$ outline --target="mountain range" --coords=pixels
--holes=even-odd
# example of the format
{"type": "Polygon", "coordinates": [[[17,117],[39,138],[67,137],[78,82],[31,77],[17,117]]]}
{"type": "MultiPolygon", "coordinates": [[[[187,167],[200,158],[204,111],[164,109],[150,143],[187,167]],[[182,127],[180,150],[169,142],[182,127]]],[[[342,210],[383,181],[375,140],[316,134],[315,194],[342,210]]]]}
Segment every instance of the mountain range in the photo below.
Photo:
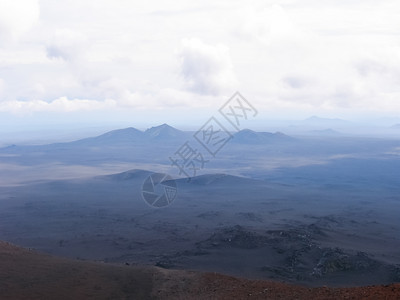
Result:
{"type": "MultiPolygon", "coordinates": [[[[95,137],[90,137],[78,140],[72,142],[58,143],[47,145],[52,147],[81,146],[109,146],[156,143],[164,143],[171,142],[177,144],[186,140],[193,138],[193,132],[186,131],[182,131],[164,123],[164,124],[152,127],[144,131],[131,127],[120,129],[110,131],[95,137]]],[[[245,129],[233,134],[233,142],[241,144],[261,144],[275,142],[285,142],[294,140],[295,139],[280,132],[273,133],[267,132],[257,132],[249,129],[245,129]]],[[[19,146],[13,145],[2,148],[4,150],[14,150],[19,146]]],[[[21,146],[24,147],[42,147],[46,145],[42,145],[40,146],[21,146]]]]}
{"type": "Polygon", "coordinates": [[[236,143],[247,144],[257,144],[275,142],[293,141],[295,139],[291,137],[284,134],[280,132],[273,133],[267,132],[257,132],[249,129],[245,129],[238,132],[233,135],[233,139],[232,141],[236,143]]]}

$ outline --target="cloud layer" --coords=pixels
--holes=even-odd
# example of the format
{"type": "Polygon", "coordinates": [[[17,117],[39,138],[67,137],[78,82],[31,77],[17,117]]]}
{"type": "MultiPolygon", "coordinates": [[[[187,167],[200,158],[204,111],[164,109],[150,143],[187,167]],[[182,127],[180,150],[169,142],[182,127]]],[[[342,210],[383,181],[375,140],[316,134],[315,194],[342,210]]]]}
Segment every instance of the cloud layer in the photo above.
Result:
{"type": "Polygon", "coordinates": [[[382,3],[369,1],[256,1],[245,4],[241,1],[204,2],[196,4],[178,0],[170,2],[148,1],[139,7],[130,1],[122,0],[117,4],[104,0],[94,1],[82,0],[58,1],[56,6],[52,0],[5,0],[0,2],[0,111],[14,113],[42,111],[81,111],[127,109],[162,109],[171,106],[185,108],[208,107],[215,110],[216,105],[239,89],[261,110],[304,111],[312,113],[371,112],[393,114],[400,109],[398,88],[400,80],[400,43],[398,37],[400,30],[400,4],[393,0],[382,3]]]}
{"type": "Polygon", "coordinates": [[[39,4],[37,0],[2,0],[0,3],[0,43],[3,42],[3,46],[7,42],[18,38],[25,33],[38,21],[39,17],[39,4]]]}
{"type": "Polygon", "coordinates": [[[215,46],[206,44],[200,40],[192,38],[193,39],[184,39],[182,42],[182,48],[180,53],[181,63],[181,71],[184,79],[189,89],[196,93],[205,94],[217,95],[224,91],[234,88],[235,81],[236,81],[233,69],[233,66],[228,48],[221,44],[215,46]]]}

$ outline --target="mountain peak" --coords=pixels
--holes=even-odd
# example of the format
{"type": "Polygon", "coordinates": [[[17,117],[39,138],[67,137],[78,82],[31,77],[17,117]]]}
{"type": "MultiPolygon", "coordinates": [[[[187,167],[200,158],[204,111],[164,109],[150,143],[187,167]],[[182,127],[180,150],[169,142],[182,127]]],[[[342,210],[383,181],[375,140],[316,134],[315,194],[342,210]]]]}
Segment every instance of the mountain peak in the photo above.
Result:
{"type": "Polygon", "coordinates": [[[132,127],[128,127],[128,128],[113,130],[105,133],[101,135],[102,137],[121,136],[139,135],[142,133],[141,131],[137,129],[132,127]]]}
{"type": "Polygon", "coordinates": [[[259,141],[260,139],[260,135],[256,132],[252,130],[248,129],[244,129],[234,134],[234,140],[237,142],[252,142],[259,141]]]}
{"type": "Polygon", "coordinates": [[[292,138],[280,132],[273,133],[267,132],[258,132],[248,129],[244,129],[234,134],[234,137],[233,142],[240,143],[246,143],[250,144],[255,143],[261,143],[292,140],[292,138]]]}
{"type": "Polygon", "coordinates": [[[98,136],[89,138],[82,139],[72,143],[77,144],[88,144],[99,145],[103,144],[106,145],[125,143],[130,143],[135,141],[142,137],[143,132],[137,129],[132,127],[127,128],[114,130],[110,131],[98,136]]]}
{"type": "Polygon", "coordinates": [[[128,128],[113,130],[105,133],[97,137],[97,138],[102,140],[123,141],[127,141],[141,137],[143,134],[143,132],[137,129],[132,127],[128,127],[128,128]]]}
{"type": "Polygon", "coordinates": [[[146,130],[145,133],[148,137],[155,138],[172,138],[182,136],[183,132],[165,123],[163,124],[158,126],[152,127],[146,130]]]}

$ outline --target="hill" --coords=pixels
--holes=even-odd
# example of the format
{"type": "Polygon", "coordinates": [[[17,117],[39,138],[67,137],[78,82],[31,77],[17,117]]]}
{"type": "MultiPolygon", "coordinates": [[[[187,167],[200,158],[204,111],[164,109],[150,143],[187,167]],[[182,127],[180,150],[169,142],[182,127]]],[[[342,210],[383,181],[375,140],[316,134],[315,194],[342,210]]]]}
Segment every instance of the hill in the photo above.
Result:
{"type": "Polygon", "coordinates": [[[66,259],[47,255],[0,241],[0,299],[7,299],[142,299],[286,299],[398,299],[400,295],[400,284],[351,288],[309,288],[270,281],[249,280],[213,273],[167,270],[155,267],[120,265],[66,259]]]}
{"type": "Polygon", "coordinates": [[[285,142],[294,140],[295,139],[291,137],[284,134],[280,132],[273,133],[267,132],[256,132],[248,129],[244,129],[234,134],[232,142],[236,143],[247,144],[258,144],[278,142],[285,142]]]}
{"type": "Polygon", "coordinates": [[[144,133],[145,134],[147,138],[164,140],[166,139],[183,137],[185,134],[184,132],[179,130],[164,123],[164,124],[147,129],[144,133]]]}
{"type": "Polygon", "coordinates": [[[129,128],[113,130],[105,133],[96,137],[91,137],[83,139],[73,142],[69,143],[75,145],[100,145],[105,144],[110,145],[122,143],[131,143],[136,141],[140,141],[144,137],[144,133],[136,128],[130,127],[129,128]]]}

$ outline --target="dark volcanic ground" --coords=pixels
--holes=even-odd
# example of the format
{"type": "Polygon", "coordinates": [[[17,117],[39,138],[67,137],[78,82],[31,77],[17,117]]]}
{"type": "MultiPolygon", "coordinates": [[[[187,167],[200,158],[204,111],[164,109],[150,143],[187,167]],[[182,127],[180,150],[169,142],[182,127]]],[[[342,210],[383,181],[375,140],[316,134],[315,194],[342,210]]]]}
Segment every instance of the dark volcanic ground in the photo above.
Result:
{"type": "Polygon", "coordinates": [[[398,207],[398,198],[387,191],[383,194],[379,188],[315,189],[310,190],[298,185],[280,184],[225,175],[205,175],[194,178],[189,182],[183,179],[177,180],[178,197],[169,207],[158,209],[151,208],[141,198],[141,185],[150,173],[146,171],[133,170],[125,173],[84,179],[48,181],[1,188],[0,213],[0,239],[56,255],[82,259],[121,263],[155,265],[163,268],[186,269],[213,271],[250,278],[274,279],[313,286],[322,285],[338,286],[383,284],[400,281],[400,249],[398,207]],[[375,202],[380,195],[381,202],[375,202]]]}
{"type": "Polygon", "coordinates": [[[0,240],[0,299],[41,299],[171,299],[306,299],[364,299],[398,299],[400,295],[400,285],[396,284],[381,286],[370,286],[355,288],[308,288],[271,281],[251,280],[212,273],[195,272],[176,270],[166,270],[161,268],[110,264],[95,262],[84,262],[71,259],[54,257],[31,250],[21,248],[0,240]]]}

